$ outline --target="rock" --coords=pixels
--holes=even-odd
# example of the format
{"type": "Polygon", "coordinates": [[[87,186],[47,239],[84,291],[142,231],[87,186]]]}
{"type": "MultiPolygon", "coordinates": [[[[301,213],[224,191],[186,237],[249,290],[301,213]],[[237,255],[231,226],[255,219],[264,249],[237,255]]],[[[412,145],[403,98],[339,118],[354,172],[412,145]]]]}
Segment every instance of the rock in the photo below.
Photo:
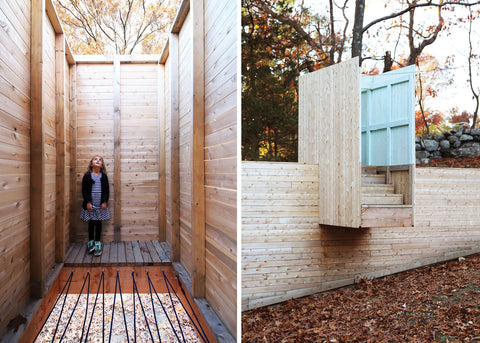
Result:
{"type": "Polygon", "coordinates": [[[446,150],[450,149],[450,145],[451,146],[449,141],[445,139],[441,141],[439,145],[440,145],[440,150],[446,150]]]}
{"type": "Polygon", "coordinates": [[[470,135],[475,136],[480,136],[480,129],[471,129],[470,131],[470,135]]]}
{"type": "Polygon", "coordinates": [[[429,152],[432,152],[438,149],[439,145],[439,143],[435,140],[424,140],[424,145],[425,149],[429,152]]]}
{"type": "Polygon", "coordinates": [[[441,158],[442,157],[442,153],[441,152],[437,150],[438,151],[434,151],[431,155],[432,160],[433,159],[437,158],[441,158]]]}
{"type": "Polygon", "coordinates": [[[466,134],[470,135],[471,133],[471,129],[468,128],[464,130],[464,134],[466,134]]]}
{"type": "Polygon", "coordinates": [[[460,137],[460,141],[462,142],[473,141],[473,136],[465,134],[462,134],[460,137]]]}
{"type": "Polygon", "coordinates": [[[433,135],[431,134],[424,133],[422,136],[422,137],[424,140],[428,140],[433,139],[433,135]]]}
{"type": "Polygon", "coordinates": [[[454,142],[452,146],[454,147],[452,148],[459,148],[461,146],[461,142],[459,140],[455,142],[454,142]]]}
{"type": "Polygon", "coordinates": [[[459,137],[458,137],[454,135],[453,135],[449,137],[448,136],[448,140],[452,146],[455,142],[459,141],[459,137]]]}
{"type": "Polygon", "coordinates": [[[421,138],[419,136],[415,136],[415,142],[416,144],[420,144],[421,142],[421,138]]]}
{"type": "Polygon", "coordinates": [[[450,149],[448,154],[449,156],[447,157],[452,157],[456,158],[463,157],[474,157],[480,155],[480,146],[472,146],[470,147],[462,147],[454,149],[450,149]]]}
{"type": "Polygon", "coordinates": [[[434,136],[434,140],[438,142],[439,142],[445,139],[445,135],[443,134],[435,134],[434,136]]]}
{"type": "Polygon", "coordinates": [[[416,151],[416,159],[420,159],[420,160],[424,158],[428,158],[430,155],[430,153],[426,151],[416,151]]]}
{"type": "Polygon", "coordinates": [[[421,145],[417,143],[416,145],[415,143],[415,150],[417,151],[421,151],[422,150],[422,146],[421,145]]]}
{"type": "Polygon", "coordinates": [[[428,164],[430,161],[430,159],[428,158],[424,158],[420,160],[421,164],[428,164]]]}

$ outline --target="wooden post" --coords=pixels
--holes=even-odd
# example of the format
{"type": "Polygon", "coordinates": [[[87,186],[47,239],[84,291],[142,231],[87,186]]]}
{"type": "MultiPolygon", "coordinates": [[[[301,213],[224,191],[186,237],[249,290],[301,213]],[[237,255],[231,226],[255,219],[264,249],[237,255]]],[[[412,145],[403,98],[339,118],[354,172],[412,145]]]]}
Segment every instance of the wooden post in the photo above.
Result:
{"type": "MultiPolygon", "coordinates": [[[[72,192],[71,203],[71,212],[70,222],[72,228],[72,219],[78,220],[80,213],[80,207],[81,203],[77,201],[78,197],[77,184],[77,87],[77,83],[76,79],[77,75],[77,65],[75,64],[70,69],[70,117],[71,133],[70,140],[71,154],[70,177],[70,188],[72,192]]],[[[71,241],[77,240],[78,236],[77,229],[74,234],[74,238],[72,240],[72,233],[70,236],[71,241]]]]}
{"type": "Polygon", "coordinates": [[[204,137],[205,135],[204,124],[205,101],[204,96],[205,89],[204,72],[205,67],[204,44],[204,0],[197,0],[190,3],[193,21],[193,110],[192,117],[193,133],[192,146],[192,200],[192,238],[193,254],[192,293],[193,297],[200,298],[205,297],[205,246],[206,242],[205,225],[205,191],[204,168],[204,137]]]}
{"type": "Polygon", "coordinates": [[[31,226],[30,249],[30,265],[31,293],[32,297],[41,298],[45,296],[45,278],[46,274],[45,261],[45,187],[44,179],[45,175],[45,136],[43,120],[44,113],[43,106],[43,46],[44,40],[43,34],[44,30],[45,0],[33,0],[31,4],[32,23],[31,28],[31,124],[31,142],[30,186],[31,226]]]}
{"type": "Polygon", "coordinates": [[[65,39],[63,34],[56,34],[55,74],[56,74],[55,84],[56,90],[56,201],[55,232],[55,261],[60,263],[65,261],[66,242],[65,241],[66,220],[65,205],[66,196],[65,195],[65,183],[66,179],[65,160],[66,151],[65,136],[66,128],[64,103],[65,105],[65,39]]]}
{"type": "Polygon", "coordinates": [[[120,147],[121,134],[120,99],[120,59],[118,55],[115,55],[113,67],[113,94],[114,126],[113,130],[114,138],[114,208],[114,242],[121,242],[121,163],[121,145],[120,147]]]}
{"type": "Polygon", "coordinates": [[[170,63],[171,73],[170,77],[171,81],[171,100],[170,113],[171,159],[171,196],[170,200],[172,236],[171,249],[171,258],[172,262],[176,262],[180,261],[180,186],[179,163],[179,67],[178,63],[179,53],[179,39],[178,34],[172,33],[169,40],[170,44],[170,63]]]}
{"type": "Polygon", "coordinates": [[[158,91],[157,95],[158,101],[158,111],[159,131],[158,135],[159,139],[159,159],[158,163],[159,167],[159,196],[158,201],[159,223],[159,241],[163,242],[166,241],[166,201],[165,190],[166,186],[165,173],[165,122],[166,118],[165,111],[166,111],[164,94],[165,90],[165,66],[159,63],[157,68],[158,82],[158,91]]]}

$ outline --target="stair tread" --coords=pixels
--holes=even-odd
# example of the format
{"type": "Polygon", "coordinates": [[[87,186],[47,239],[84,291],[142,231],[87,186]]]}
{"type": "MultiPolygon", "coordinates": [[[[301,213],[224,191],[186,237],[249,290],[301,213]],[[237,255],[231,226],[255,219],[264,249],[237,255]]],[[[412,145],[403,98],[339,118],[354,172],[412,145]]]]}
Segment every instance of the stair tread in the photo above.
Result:
{"type": "Polygon", "coordinates": [[[409,208],[413,208],[413,206],[411,205],[406,205],[388,204],[362,204],[361,207],[364,208],[400,208],[404,209],[409,208]]]}

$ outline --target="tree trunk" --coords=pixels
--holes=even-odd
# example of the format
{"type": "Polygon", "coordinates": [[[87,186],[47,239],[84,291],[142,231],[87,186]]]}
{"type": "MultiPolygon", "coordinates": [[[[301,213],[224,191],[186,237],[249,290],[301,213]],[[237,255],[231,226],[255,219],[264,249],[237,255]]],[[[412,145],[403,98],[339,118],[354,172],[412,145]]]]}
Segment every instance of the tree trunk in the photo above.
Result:
{"type": "Polygon", "coordinates": [[[355,13],[353,29],[352,48],[352,58],[356,57],[360,57],[360,66],[362,62],[362,49],[363,29],[363,25],[365,5],[365,0],[356,0],[355,5],[355,13]]]}

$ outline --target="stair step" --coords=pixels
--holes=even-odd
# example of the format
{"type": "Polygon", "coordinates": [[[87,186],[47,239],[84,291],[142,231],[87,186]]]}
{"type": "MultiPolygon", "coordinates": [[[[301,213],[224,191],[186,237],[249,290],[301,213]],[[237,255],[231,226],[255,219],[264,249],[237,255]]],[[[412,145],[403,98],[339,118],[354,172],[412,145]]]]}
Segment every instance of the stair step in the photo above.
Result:
{"type": "Polygon", "coordinates": [[[383,174],[363,174],[361,178],[361,183],[364,184],[385,184],[386,182],[385,175],[383,174]]]}
{"type": "Polygon", "coordinates": [[[372,204],[393,205],[402,205],[403,203],[403,195],[401,194],[362,194],[361,197],[361,203],[364,204],[368,205],[372,204]]]}
{"type": "Polygon", "coordinates": [[[364,194],[375,194],[379,193],[394,194],[394,186],[391,184],[369,184],[365,185],[361,185],[361,193],[364,194]]]}
{"type": "Polygon", "coordinates": [[[361,169],[361,173],[364,174],[377,174],[377,167],[375,166],[362,166],[361,169]]]}

